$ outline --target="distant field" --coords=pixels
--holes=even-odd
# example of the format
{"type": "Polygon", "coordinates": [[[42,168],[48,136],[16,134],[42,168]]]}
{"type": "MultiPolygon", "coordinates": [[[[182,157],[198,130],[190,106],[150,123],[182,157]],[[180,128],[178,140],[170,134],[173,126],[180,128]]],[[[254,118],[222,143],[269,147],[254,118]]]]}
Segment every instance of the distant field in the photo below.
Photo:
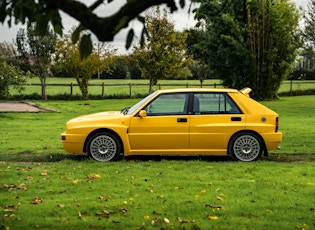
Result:
{"type": "MultiPolygon", "coordinates": [[[[92,95],[102,95],[102,84],[104,84],[104,95],[106,96],[113,95],[111,96],[123,95],[127,96],[131,94],[132,96],[139,95],[143,95],[147,93],[149,88],[148,85],[148,80],[115,79],[115,80],[102,79],[100,80],[94,79],[90,81],[89,94],[92,95]]],[[[73,85],[77,84],[74,78],[48,78],[47,81],[47,95],[51,95],[70,94],[71,90],[70,84],[72,83],[73,85]],[[65,86],[52,86],[48,84],[65,84],[65,86]]],[[[153,87],[153,91],[159,89],[159,87],[163,89],[167,88],[194,87],[200,87],[200,82],[197,80],[162,80],[158,82],[158,85],[153,87]]],[[[289,81],[284,81],[279,89],[279,93],[290,92],[291,87],[293,91],[302,90],[315,89],[315,81],[293,81],[292,87],[289,81]]],[[[40,83],[38,78],[33,78],[28,81],[29,85],[25,86],[25,90],[21,94],[29,95],[35,93],[41,95],[41,87],[38,85],[35,86],[30,84],[38,84],[40,83]]],[[[218,87],[222,87],[220,80],[210,79],[203,82],[204,87],[214,87],[215,84],[217,88],[218,87]]],[[[73,86],[72,91],[72,95],[82,95],[78,86],[73,86]]],[[[19,93],[15,90],[11,88],[11,95],[16,95],[19,93]]]]}

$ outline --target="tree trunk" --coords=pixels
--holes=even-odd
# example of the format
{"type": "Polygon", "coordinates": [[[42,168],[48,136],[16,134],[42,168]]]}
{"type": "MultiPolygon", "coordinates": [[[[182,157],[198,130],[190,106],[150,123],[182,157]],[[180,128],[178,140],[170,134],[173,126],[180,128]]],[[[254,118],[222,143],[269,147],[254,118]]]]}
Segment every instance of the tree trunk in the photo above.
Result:
{"type": "Polygon", "coordinates": [[[41,79],[40,77],[41,85],[41,92],[42,100],[47,100],[46,87],[46,77],[42,77],[41,79]]]}

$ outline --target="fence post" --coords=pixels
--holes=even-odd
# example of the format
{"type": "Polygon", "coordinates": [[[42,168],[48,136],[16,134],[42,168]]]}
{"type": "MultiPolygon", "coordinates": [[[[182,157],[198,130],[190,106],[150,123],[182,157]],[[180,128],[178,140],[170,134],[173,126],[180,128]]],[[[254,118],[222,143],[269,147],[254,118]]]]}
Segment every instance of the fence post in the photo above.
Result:
{"type": "Polygon", "coordinates": [[[102,98],[104,98],[105,91],[104,88],[104,83],[102,83],[102,98]]]}
{"type": "Polygon", "coordinates": [[[214,83],[214,88],[216,88],[216,83],[214,83]]]}
{"type": "Polygon", "coordinates": [[[132,83],[129,83],[129,97],[132,98],[132,83]]]}
{"type": "Polygon", "coordinates": [[[187,82],[186,84],[186,88],[188,88],[189,87],[187,82]]]}
{"type": "Polygon", "coordinates": [[[292,97],[293,91],[293,80],[291,80],[290,83],[290,94],[292,97]]]}
{"type": "Polygon", "coordinates": [[[70,83],[70,96],[72,99],[73,93],[73,83],[70,83]]]}

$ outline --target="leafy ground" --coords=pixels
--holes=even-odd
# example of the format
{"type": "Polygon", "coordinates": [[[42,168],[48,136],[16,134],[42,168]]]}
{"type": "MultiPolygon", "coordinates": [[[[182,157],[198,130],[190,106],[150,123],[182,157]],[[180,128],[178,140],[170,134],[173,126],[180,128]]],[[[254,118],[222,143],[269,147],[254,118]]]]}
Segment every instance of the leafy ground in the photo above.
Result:
{"type": "Polygon", "coordinates": [[[315,201],[314,197],[315,181],[314,162],[285,163],[262,161],[248,164],[226,160],[215,161],[200,160],[127,160],[103,164],[89,160],[76,160],[72,159],[53,163],[0,163],[1,180],[0,185],[0,205],[1,223],[4,228],[17,229],[58,229],[62,228],[91,229],[315,229],[315,201]]]}

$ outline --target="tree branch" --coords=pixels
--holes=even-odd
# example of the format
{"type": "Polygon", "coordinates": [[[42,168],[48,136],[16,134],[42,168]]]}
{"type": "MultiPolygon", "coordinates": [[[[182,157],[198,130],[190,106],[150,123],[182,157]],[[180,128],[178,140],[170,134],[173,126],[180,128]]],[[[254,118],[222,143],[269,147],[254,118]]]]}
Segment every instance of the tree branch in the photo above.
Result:
{"type": "Polygon", "coordinates": [[[64,12],[72,17],[82,24],[85,28],[90,30],[100,41],[113,41],[114,36],[122,29],[128,26],[129,22],[136,18],[140,14],[147,9],[151,7],[156,5],[165,4],[173,11],[177,10],[175,0],[130,0],[117,12],[113,15],[109,17],[99,17],[91,11],[99,5],[101,1],[97,1],[92,5],[92,9],[81,3],[76,1],[70,0],[47,0],[47,9],[58,9],[64,12]]]}

